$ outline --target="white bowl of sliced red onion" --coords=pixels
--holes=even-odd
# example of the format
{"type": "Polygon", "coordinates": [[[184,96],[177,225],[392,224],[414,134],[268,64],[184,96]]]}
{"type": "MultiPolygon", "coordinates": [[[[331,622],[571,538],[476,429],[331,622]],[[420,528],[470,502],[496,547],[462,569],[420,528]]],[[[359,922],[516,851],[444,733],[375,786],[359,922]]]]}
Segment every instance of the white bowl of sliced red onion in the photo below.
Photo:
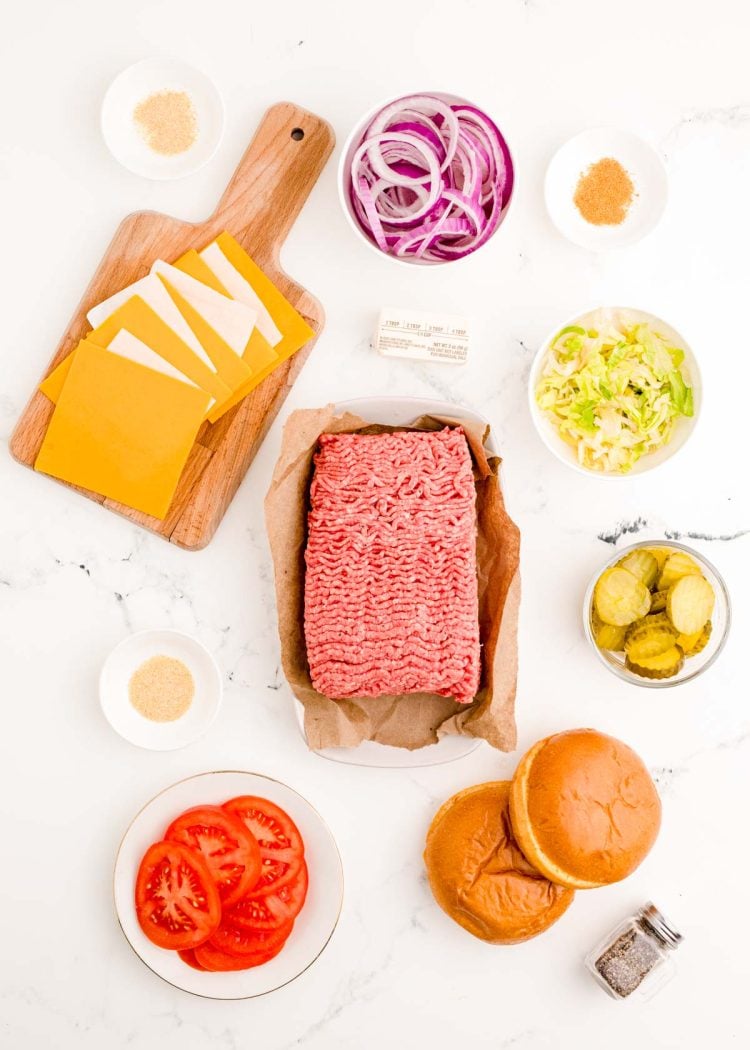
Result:
{"type": "Polygon", "coordinates": [[[506,217],[514,185],[514,168],[510,150],[497,124],[483,111],[461,97],[438,91],[398,97],[376,106],[356,126],[345,143],[339,166],[339,191],[343,210],[353,230],[370,248],[401,263],[431,265],[455,261],[472,254],[489,241],[506,217]]]}

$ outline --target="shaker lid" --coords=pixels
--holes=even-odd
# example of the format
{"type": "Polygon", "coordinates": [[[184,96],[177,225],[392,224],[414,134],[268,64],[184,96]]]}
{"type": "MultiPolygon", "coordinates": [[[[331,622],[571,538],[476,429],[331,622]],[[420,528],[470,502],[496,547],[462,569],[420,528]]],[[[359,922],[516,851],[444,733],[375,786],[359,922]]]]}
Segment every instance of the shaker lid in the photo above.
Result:
{"type": "Polygon", "coordinates": [[[670,949],[676,949],[684,938],[652,902],[648,902],[640,911],[639,916],[644,925],[648,927],[651,932],[670,949]]]}

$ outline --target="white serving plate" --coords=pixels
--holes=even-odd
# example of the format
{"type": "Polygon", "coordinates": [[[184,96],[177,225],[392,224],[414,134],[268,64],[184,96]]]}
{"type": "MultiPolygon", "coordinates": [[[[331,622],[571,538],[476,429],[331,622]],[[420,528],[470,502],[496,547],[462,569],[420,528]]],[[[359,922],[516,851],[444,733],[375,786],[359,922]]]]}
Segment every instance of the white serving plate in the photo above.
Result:
{"type": "Polygon", "coordinates": [[[583,131],[562,145],[551,159],[547,169],[544,188],[546,205],[551,219],[563,236],[582,247],[596,251],[604,251],[632,245],[648,234],[658,223],[665,209],[668,197],[668,177],[664,162],[653,147],[629,131],[610,127],[601,127],[583,131]],[[616,226],[596,226],[586,221],[579,212],[573,198],[580,175],[594,163],[605,157],[613,157],[621,163],[633,180],[636,196],[623,222],[616,226]]]}
{"type": "Polygon", "coordinates": [[[102,134],[111,153],[122,165],[135,174],[154,180],[166,180],[184,177],[200,169],[213,157],[221,141],[224,127],[224,108],[220,94],[210,79],[200,71],[180,61],[165,59],[147,59],[125,69],[114,79],[103,100],[101,112],[102,134]],[[152,94],[164,90],[184,91],[191,97],[196,113],[198,129],[196,140],[189,149],[176,155],[166,156],[156,153],[149,147],[136,126],[132,115],[136,106],[152,94]]]}
{"type": "Polygon", "coordinates": [[[220,669],[213,655],[194,637],[173,629],[139,631],[128,636],[112,650],[102,668],[99,685],[100,701],[103,713],[114,730],[125,739],[139,747],[162,751],[178,749],[192,742],[207,731],[217,716],[221,703],[223,686],[220,669]],[[168,722],[155,722],[141,715],[130,702],[128,688],[131,676],[140,665],[157,654],[178,659],[189,668],[195,684],[195,693],[189,709],[178,719],[168,722]]]}
{"type": "Polygon", "coordinates": [[[343,873],[340,855],[332,834],[320,815],[304,798],[287,785],[264,775],[241,771],[218,771],[199,774],[171,785],[146,804],[135,817],[123,837],[116,857],[114,875],[114,903],[120,925],[135,954],[155,973],[171,985],[196,995],[217,999],[242,999],[263,995],[289,983],[311,966],[327,945],[337,924],[343,901],[343,873]],[[160,840],[169,823],[185,809],[204,804],[220,804],[233,797],[246,794],[265,797],[282,807],[297,825],[305,843],[305,857],[309,873],[309,886],[306,901],[284,948],[276,957],[253,969],[226,973],[201,972],[185,964],[175,952],[159,948],[150,942],[141,929],[136,916],[134,901],[135,880],[142,857],[152,843],[160,840]]]}
{"type": "Polygon", "coordinates": [[[598,306],[579,313],[561,322],[548,335],[537,352],[531,366],[527,393],[530,413],[537,432],[545,445],[560,462],[586,476],[609,481],[623,481],[648,472],[664,464],[682,449],[694,432],[700,413],[702,397],[701,375],[695,355],[686,340],[678,331],[653,313],[628,307],[610,307],[598,306]],[[571,325],[587,327],[594,322],[594,315],[603,310],[625,314],[636,323],[648,322],[685,353],[683,367],[693,387],[694,413],[691,418],[679,417],[676,421],[672,437],[668,444],[640,459],[627,474],[597,472],[582,466],[578,462],[574,448],[561,438],[555,426],[538,407],[535,392],[545,359],[551,343],[560,330],[571,325]]]}
{"type": "MultiPolygon", "coordinates": [[[[412,751],[367,740],[354,748],[337,748],[313,749],[320,756],[333,761],[349,764],[380,767],[403,768],[441,764],[465,757],[479,747],[482,741],[474,738],[452,735],[444,737],[437,743],[412,751]]],[[[489,425],[487,420],[478,413],[464,406],[445,401],[411,397],[369,397],[349,400],[335,404],[336,414],[350,412],[368,420],[388,425],[405,426],[424,415],[439,415],[489,425]]],[[[301,733],[308,744],[304,731],[304,707],[293,697],[295,711],[301,733]]],[[[492,455],[499,455],[491,432],[485,444],[492,455]]]]}

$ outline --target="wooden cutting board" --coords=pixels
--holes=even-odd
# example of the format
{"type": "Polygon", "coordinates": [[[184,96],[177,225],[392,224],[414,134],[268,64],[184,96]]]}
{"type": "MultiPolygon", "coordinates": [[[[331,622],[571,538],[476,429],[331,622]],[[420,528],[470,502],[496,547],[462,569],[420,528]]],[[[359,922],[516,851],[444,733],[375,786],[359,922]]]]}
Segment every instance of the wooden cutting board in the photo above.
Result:
{"type": "MultiPolygon", "coordinates": [[[[211,539],[324,325],[324,312],[319,302],[283,272],[278,259],[281,245],[329,158],[335,143],[334,131],[326,121],[286,101],[268,109],[214,213],[205,221],[194,225],[154,212],[134,212],[120,224],[49,365],[45,377],[67,356],[90,329],[86,316],[88,310],[122,288],[147,274],[156,258],[172,261],[191,248],[201,249],[225,229],[234,236],[306,320],[316,334],[310,342],[266,378],[255,390],[214,424],[205,423],[193,447],[166,519],[161,521],[79,487],[80,493],[189,551],[204,548],[211,539]]],[[[23,465],[33,466],[55,406],[37,389],[24,411],[10,441],[11,454],[23,465]]]]}

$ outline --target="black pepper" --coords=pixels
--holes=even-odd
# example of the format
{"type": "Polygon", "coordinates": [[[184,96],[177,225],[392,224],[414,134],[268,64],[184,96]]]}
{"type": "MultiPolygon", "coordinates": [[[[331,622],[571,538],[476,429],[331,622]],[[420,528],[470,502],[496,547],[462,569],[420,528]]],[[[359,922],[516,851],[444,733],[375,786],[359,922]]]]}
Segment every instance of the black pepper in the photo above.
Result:
{"type": "Polygon", "coordinates": [[[673,968],[669,955],[682,942],[682,936],[650,901],[634,915],[624,921],[586,957],[586,964],[597,981],[614,998],[622,1000],[633,994],[647,998],[672,976],[673,968]]]}
{"type": "Polygon", "coordinates": [[[631,994],[660,961],[661,956],[648,937],[634,928],[630,928],[620,935],[595,962],[595,968],[616,995],[623,998],[631,994]]]}

